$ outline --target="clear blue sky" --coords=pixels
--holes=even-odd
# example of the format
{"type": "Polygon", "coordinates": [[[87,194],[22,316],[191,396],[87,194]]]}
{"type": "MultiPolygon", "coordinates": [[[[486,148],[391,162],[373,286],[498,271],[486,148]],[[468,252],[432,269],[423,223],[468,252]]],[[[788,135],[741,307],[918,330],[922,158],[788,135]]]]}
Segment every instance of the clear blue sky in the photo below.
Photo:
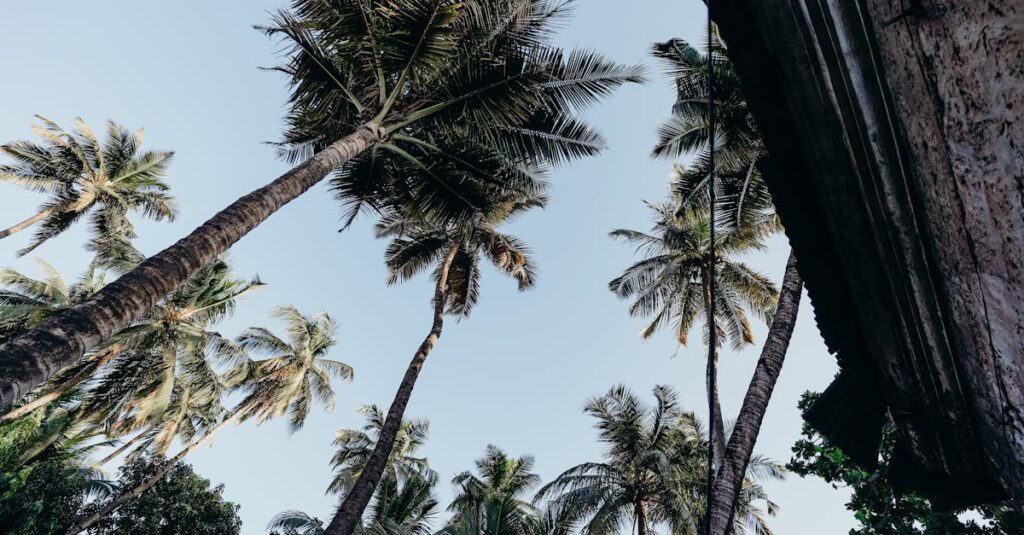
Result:
{"type": "MultiPolygon", "coordinates": [[[[601,156],[555,171],[550,208],[526,216],[511,229],[532,246],[540,266],[540,283],[530,293],[518,294],[509,280],[485,273],[481,303],[468,320],[449,323],[419,382],[407,415],[430,418],[432,434],[424,452],[443,478],[438,497],[447,504],[451,475],[469,468],[490,442],[516,455],[533,454],[546,481],[565,468],[601,455],[590,420],[580,412],[585,400],[622,381],[644,396],[659,382],[677,387],[686,406],[704,414],[703,350],[698,346],[676,351],[669,334],[644,343],[637,336],[642,322],[628,318],[625,305],[607,291],[607,282],[633,259],[631,249],[606,237],[616,227],[647,229],[650,221],[641,201],[661,197],[671,163],[648,159],[656,127],[669,113],[674,90],[646,53],[651,43],[673,37],[701,39],[704,15],[701,0],[646,0],[635,2],[585,0],[559,39],[565,45],[599,49],[618,61],[651,65],[651,84],[625,88],[589,115],[608,137],[609,149],[601,156]]],[[[278,140],[286,95],[283,78],[257,68],[275,64],[276,45],[251,28],[285,0],[143,2],[124,0],[11,2],[4,6],[0,47],[4,52],[0,141],[27,138],[36,112],[69,126],[77,115],[99,129],[107,118],[146,129],[145,148],[177,151],[168,178],[183,210],[174,224],[140,224],[140,247],[150,254],[173,242],[232,200],[278,176],[285,168],[265,142],[278,140]]],[[[201,474],[226,486],[226,497],[240,504],[245,534],[260,534],[273,513],[294,508],[328,518],[336,501],[325,495],[334,430],[363,424],[355,408],[369,402],[387,406],[410,356],[430,326],[430,287],[426,279],[391,288],[384,286],[383,243],[373,240],[366,219],[346,233],[338,234],[339,210],[321,185],[279,212],[230,251],[240,276],[259,275],[270,286],[245,300],[221,331],[230,336],[251,325],[278,327],[266,314],[276,304],[291,303],[306,311],[328,310],[342,326],[336,357],[356,367],[355,383],[337,385],[337,406],[330,415],[317,408],[303,431],[289,437],[284,421],[229,429],[190,460],[201,474]]],[[[820,340],[806,298],[787,362],[767,415],[758,451],[785,462],[802,425],[796,406],[801,391],[826,387],[837,368],[820,340]]],[[[777,533],[845,533],[855,522],[843,506],[847,492],[795,476],[768,488],[782,512],[770,523],[777,533]]],[[[737,411],[758,353],[755,348],[722,356],[722,396],[727,416],[737,411]]],[[[89,263],[79,228],[36,250],[71,278],[89,263]]],[[[30,216],[41,198],[0,183],[1,227],[30,216]]],[[[778,282],[788,251],[784,238],[776,238],[766,252],[748,260],[778,282]]],[[[0,260],[22,270],[37,274],[30,258],[12,260],[28,235],[0,241],[0,260]]]]}

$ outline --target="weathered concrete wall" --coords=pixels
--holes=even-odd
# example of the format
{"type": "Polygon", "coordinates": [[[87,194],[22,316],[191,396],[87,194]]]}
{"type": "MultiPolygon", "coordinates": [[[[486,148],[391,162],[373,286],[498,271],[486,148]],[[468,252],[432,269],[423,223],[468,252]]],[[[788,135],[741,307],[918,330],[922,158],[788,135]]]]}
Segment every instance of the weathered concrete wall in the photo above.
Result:
{"type": "Polygon", "coordinates": [[[971,410],[990,470],[1005,473],[1005,483],[1016,487],[1018,497],[1024,493],[1024,309],[1024,119],[1024,1],[949,2],[948,6],[924,2],[922,16],[886,26],[877,22],[897,16],[896,2],[875,0],[868,4],[885,75],[892,97],[893,113],[899,120],[920,209],[920,219],[932,251],[932,266],[941,282],[941,301],[951,319],[948,326],[955,349],[955,368],[970,395],[971,410]]]}
{"type": "Polygon", "coordinates": [[[896,468],[905,480],[952,504],[997,496],[993,479],[1019,499],[1024,499],[1024,199],[1024,122],[1015,119],[1024,109],[1024,1],[964,2],[947,8],[922,0],[734,0],[717,3],[716,16],[771,154],[766,174],[797,256],[824,338],[852,379],[838,382],[812,417],[827,433],[868,464],[877,448],[877,434],[865,431],[880,424],[880,409],[886,406],[901,430],[901,446],[910,457],[896,468]]]}

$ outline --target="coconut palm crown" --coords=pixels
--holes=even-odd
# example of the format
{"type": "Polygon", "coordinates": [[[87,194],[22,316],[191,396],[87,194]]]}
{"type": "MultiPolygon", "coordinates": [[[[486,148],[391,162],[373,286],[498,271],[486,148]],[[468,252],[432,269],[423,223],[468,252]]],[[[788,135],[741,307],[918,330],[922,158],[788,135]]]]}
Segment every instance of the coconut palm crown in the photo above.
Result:
{"type": "Polygon", "coordinates": [[[279,11],[265,32],[286,39],[286,62],[277,69],[288,75],[293,93],[281,152],[292,161],[300,160],[369,123],[379,130],[381,141],[354,159],[333,181],[334,190],[353,218],[361,208],[399,203],[422,214],[461,215],[472,208],[454,192],[464,179],[516,188],[525,180],[524,165],[540,169],[598,152],[604,145],[601,135],[577,116],[577,111],[603,97],[622,84],[642,81],[641,68],[618,65],[589,50],[566,52],[549,44],[552,31],[571,11],[572,0],[469,0],[296,0],[291,11],[279,11]]]}
{"type": "Polygon", "coordinates": [[[708,289],[710,272],[709,255],[711,247],[708,215],[695,210],[680,214],[675,203],[667,202],[659,204],[648,203],[655,220],[653,231],[648,233],[626,229],[614,230],[611,235],[635,246],[643,258],[626,269],[622,275],[609,283],[609,288],[619,297],[632,299],[629,309],[630,315],[650,318],[640,335],[646,339],[660,328],[671,328],[680,344],[686,345],[689,332],[698,319],[704,318],[705,328],[712,313],[720,333],[737,349],[754,341],[748,312],[769,323],[779,293],[769,279],[733,257],[748,252],[762,249],[761,228],[746,226],[717,234],[715,248],[716,295],[713,304],[708,289]]]}
{"type": "MultiPolygon", "coordinates": [[[[337,493],[344,493],[354,480],[360,476],[379,439],[386,415],[375,404],[359,408],[368,420],[361,430],[351,429],[343,429],[338,431],[333,444],[337,450],[331,462],[336,474],[328,490],[337,493]]],[[[422,419],[403,420],[395,437],[395,443],[387,462],[387,472],[381,480],[392,479],[398,482],[417,475],[432,477],[433,473],[429,466],[426,458],[417,455],[419,449],[425,444],[429,429],[429,422],[422,419]]]]}
{"type": "Polygon", "coordinates": [[[164,151],[140,151],[143,135],[141,130],[131,132],[115,122],[108,122],[106,138],[102,141],[84,121],[76,119],[74,132],[69,132],[45,117],[36,115],[43,124],[32,129],[45,141],[41,144],[29,141],[15,141],[0,146],[0,151],[14,161],[0,166],[0,180],[20,185],[50,195],[36,215],[0,233],[0,239],[38,224],[37,230],[30,245],[18,252],[22,255],[64,232],[84,216],[89,215],[91,228],[98,231],[116,227],[131,239],[135,234],[126,214],[133,211],[153,220],[173,220],[178,210],[162,178],[173,153],[164,151]]]}

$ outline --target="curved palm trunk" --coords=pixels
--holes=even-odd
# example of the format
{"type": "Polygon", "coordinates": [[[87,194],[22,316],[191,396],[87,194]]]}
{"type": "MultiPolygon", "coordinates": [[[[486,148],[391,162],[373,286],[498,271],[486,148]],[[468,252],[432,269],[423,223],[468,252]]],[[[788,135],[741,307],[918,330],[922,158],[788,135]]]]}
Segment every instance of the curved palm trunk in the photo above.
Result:
{"type": "Polygon", "coordinates": [[[777,307],[773,321],[745,397],[725,454],[721,461],[709,500],[709,535],[726,535],[731,524],[734,509],[767,406],[782,368],[797,316],[802,288],[802,281],[799,275],[795,256],[791,253],[788,260],[777,307]]]}
{"type": "Polygon", "coordinates": [[[302,194],[328,174],[381,139],[381,130],[376,124],[368,123],[290,170],[271,183],[242,197],[218,213],[186,237],[152,257],[101,290],[88,300],[50,318],[35,329],[0,346],[0,407],[5,407],[80,357],[88,350],[124,328],[150,310],[157,301],[177,287],[190,275],[213,260],[284,205],[302,194]]]}
{"type": "Polygon", "coordinates": [[[91,377],[94,372],[105,364],[116,355],[116,351],[111,350],[102,352],[98,357],[87,363],[80,371],[53,390],[3,415],[0,419],[0,424],[8,423],[21,417],[62,397],[80,383],[91,377]]]}
{"type": "Polygon", "coordinates": [[[64,535],[75,535],[85,531],[90,528],[126,502],[136,498],[159,482],[177,463],[186,457],[189,453],[208,442],[215,434],[240,417],[244,412],[237,407],[231,415],[219,423],[200,439],[187,446],[175,455],[164,462],[154,474],[127,492],[121,493],[106,505],[84,520],[68,529],[64,535]]]}
{"type": "Polygon", "coordinates": [[[49,208],[38,213],[27,219],[4,230],[0,231],[0,240],[23,230],[48,217],[57,211],[55,208],[49,208]]]}
{"type": "Polygon", "coordinates": [[[425,361],[442,333],[445,309],[448,273],[460,246],[455,244],[448,253],[442,265],[434,295],[434,311],[432,327],[411,361],[400,384],[380,432],[376,445],[363,470],[325,531],[325,535],[350,535],[360,523],[362,515],[369,502],[382,476],[413,389],[425,361]]]}
{"type": "Polygon", "coordinates": [[[96,466],[102,466],[119,456],[140,441],[147,437],[147,433],[145,432],[138,433],[131,439],[96,463],[96,466]]]}

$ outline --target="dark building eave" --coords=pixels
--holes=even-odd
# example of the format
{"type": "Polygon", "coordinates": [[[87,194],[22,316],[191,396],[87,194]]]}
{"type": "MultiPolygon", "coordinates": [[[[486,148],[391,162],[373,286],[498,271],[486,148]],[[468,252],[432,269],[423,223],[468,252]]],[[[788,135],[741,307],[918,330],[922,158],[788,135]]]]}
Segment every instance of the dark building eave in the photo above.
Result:
{"type": "Polygon", "coordinates": [[[901,11],[896,3],[879,0],[735,0],[716,4],[716,18],[771,156],[762,166],[798,261],[826,345],[838,356],[843,373],[808,414],[809,421],[869,469],[876,459],[880,429],[887,410],[900,430],[892,471],[896,481],[929,494],[939,503],[956,505],[996,499],[1005,492],[1024,501],[1024,199],[1024,121],[1013,121],[1024,109],[1024,7],[1011,0],[963,3],[947,8],[922,0],[913,11],[901,11]]]}

